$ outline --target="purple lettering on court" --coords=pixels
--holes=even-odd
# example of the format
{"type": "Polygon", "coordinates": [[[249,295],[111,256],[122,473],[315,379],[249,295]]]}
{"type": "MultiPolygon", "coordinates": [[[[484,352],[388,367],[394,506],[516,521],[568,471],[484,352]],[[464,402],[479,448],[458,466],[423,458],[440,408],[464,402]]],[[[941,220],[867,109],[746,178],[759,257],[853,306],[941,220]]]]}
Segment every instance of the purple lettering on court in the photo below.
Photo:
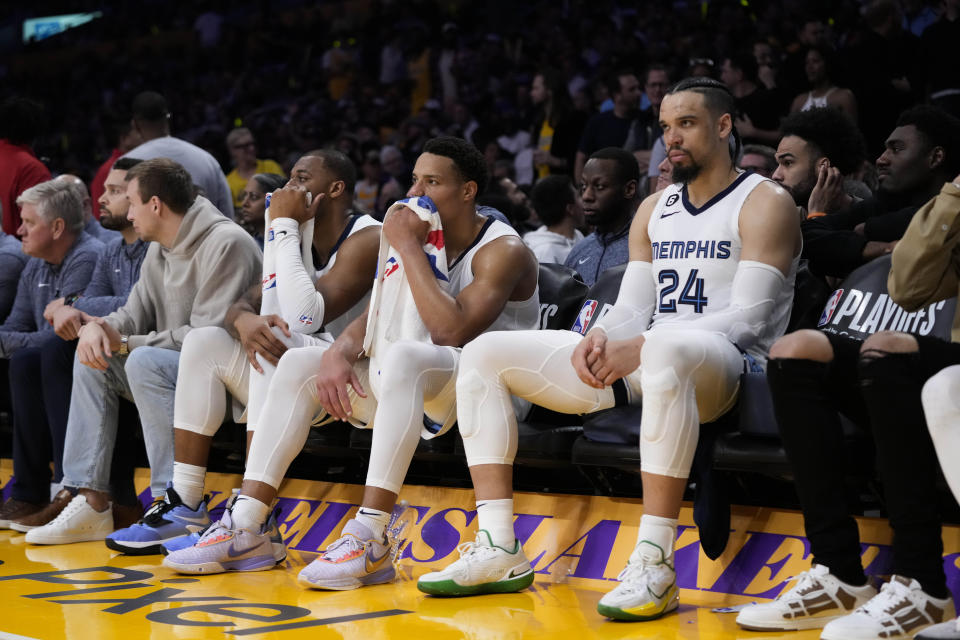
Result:
{"type": "Polygon", "coordinates": [[[581,578],[604,579],[604,573],[621,524],[619,520],[602,520],[563,551],[541,570],[535,572],[541,574],[550,574],[550,568],[560,559],[566,557],[579,559],[571,576],[581,578]],[[582,542],[583,546],[581,553],[568,553],[582,542]]]}
{"type": "Polygon", "coordinates": [[[514,527],[515,536],[520,541],[521,545],[525,544],[542,522],[546,519],[554,517],[547,515],[523,514],[515,514],[514,527]]]}
{"type": "Polygon", "coordinates": [[[750,537],[718,579],[708,590],[722,593],[754,596],[762,598],[776,598],[790,580],[783,581],[774,587],[763,593],[747,593],[747,589],[753,580],[765,569],[769,570],[769,578],[775,576],[791,557],[786,555],[782,560],[772,563],[768,562],[774,552],[780,547],[784,540],[791,538],[803,541],[805,559],[809,554],[809,542],[802,536],[796,536],[755,532],[750,532],[750,537]]]}
{"type": "Polygon", "coordinates": [[[421,528],[421,540],[431,548],[434,552],[433,556],[426,558],[417,558],[412,551],[412,545],[407,545],[403,552],[401,558],[409,558],[417,562],[432,562],[444,558],[455,550],[461,539],[461,530],[446,520],[446,515],[451,512],[463,513],[466,520],[464,528],[469,526],[477,515],[475,510],[468,511],[458,508],[448,508],[435,513],[421,528]]]}
{"type": "MultiPolygon", "coordinates": [[[[323,542],[340,523],[350,510],[358,505],[350,503],[328,502],[322,513],[294,548],[298,550],[314,552],[318,551],[323,542]]],[[[291,522],[287,523],[287,518],[291,512],[302,500],[283,498],[279,498],[280,514],[278,518],[278,523],[286,523],[290,532],[296,519],[291,522]]],[[[306,500],[311,506],[308,516],[312,514],[324,502],[318,501],[306,500]]]]}
{"type": "MultiPolygon", "coordinates": [[[[699,539],[698,539],[682,547],[675,548],[674,555],[674,565],[676,569],[677,586],[680,588],[691,589],[697,589],[697,579],[700,549],[699,539]]],[[[694,529],[697,527],[690,525],[678,525],[677,534],[677,540],[687,529],[694,529]]]]}

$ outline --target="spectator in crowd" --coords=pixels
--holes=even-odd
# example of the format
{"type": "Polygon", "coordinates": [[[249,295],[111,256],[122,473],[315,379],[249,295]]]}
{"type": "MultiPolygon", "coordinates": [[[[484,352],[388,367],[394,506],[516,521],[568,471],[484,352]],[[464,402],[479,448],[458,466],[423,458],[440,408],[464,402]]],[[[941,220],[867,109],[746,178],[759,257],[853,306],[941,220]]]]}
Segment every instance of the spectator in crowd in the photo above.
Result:
{"type": "Polygon", "coordinates": [[[593,232],[577,243],[568,254],[564,264],[578,271],[588,285],[592,285],[603,270],[628,262],[628,234],[632,218],[638,204],[638,192],[639,170],[635,157],[631,153],[619,148],[610,147],[594,152],[584,166],[580,194],[586,223],[593,228],[593,232]]]}
{"type": "Polygon", "coordinates": [[[19,234],[21,238],[23,252],[30,257],[20,277],[13,307],[5,321],[0,327],[0,357],[10,358],[21,348],[38,346],[54,329],[43,316],[49,302],[62,297],[69,298],[81,295],[90,280],[103,246],[101,242],[83,231],[84,203],[66,181],[52,180],[33,186],[18,197],[22,218],[19,234]]]}
{"type": "Polygon", "coordinates": [[[377,219],[381,219],[389,205],[401,197],[403,192],[397,179],[385,171],[381,164],[381,152],[371,149],[365,155],[361,169],[362,177],[357,180],[354,197],[354,203],[357,209],[365,212],[377,219]]]}
{"type": "Polygon", "coordinates": [[[392,145],[386,145],[380,149],[380,165],[385,172],[396,181],[400,188],[398,199],[409,188],[410,182],[410,168],[405,159],[400,149],[392,145]]]}
{"type": "Polygon", "coordinates": [[[643,91],[649,105],[646,109],[640,111],[632,124],[623,148],[632,151],[637,159],[642,174],[647,173],[651,163],[651,151],[655,144],[660,138],[662,133],[659,122],[659,116],[660,106],[666,91],[670,85],[669,73],[665,65],[658,63],[653,63],[648,66],[644,75],[645,79],[643,87],[643,91]]]}
{"type": "Polygon", "coordinates": [[[21,243],[15,236],[9,235],[0,230],[0,325],[4,322],[12,309],[16,296],[18,283],[21,273],[30,257],[22,251],[21,243]]]}
{"type": "Polygon", "coordinates": [[[545,69],[534,76],[530,91],[531,102],[539,109],[534,119],[531,135],[534,151],[533,156],[535,172],[535,178],[541,178],[554,174],[572,175],[579,141],[585,123],[580,112],[574,109],[565,80],[556,69],[545,69]]]}
{"type": "Polygon", "coordinates": [[[607,89],[613,101],[613,110],[595,114],[587,122],[580,140],[575,162],[574,177],[575,184],[581,183],[583,168],[588,158],[596,151],[610,147],[623,147],[638,109],[640,94],[640,86],[636,76],[632,71],[622,70],[612,74],[607,81],[607,89]]]}
{"type": "Polygon", "coordinates": [[[567,176],[558,175],[542,178],[534,185],[531,195],[532,206],[542,226],[523,235],[523,241],[533,252],[540,263],[556,263],[563,264],[572,247],[584,237],[578,228],[584,226],[584,211],[574,187],[567,176]]]}
{"type": "Polygon", "coordinates": [[[779,138],[778,130],[781,113],[780,101],[777,94],[762,87],[758,84],[756,59],[749,53],[743,53],[724,58],[721,70],[721,80],[730,90],[736,98],[738,113],[736,126],[744,144],[760,144],[771,145],[776,143],[779,138]]]}
{"type": "Polygon", "coordinates": [[[256,173],[248,180],[244,190],[240,195],[240,208],[237,220],[254,238],[262,249],[264,242],[265,228],[266,195],[283,187],[286,180],[282,175],[270,173],[256,173]]]}
{"type": "Polygon", "coordinates": [[[770,179],[777,167],[776,152],[773,148],[764,145],[748,144],[743,147],[740,160],[738,167],[746,171],[751,171],[770,179]]]}
{"type": "Polygon", "coordinates": [[[117,238],[119,234],[115,231],[100,224],[98,220],[91,211],[91,196],[86,186],[80,178],[71,174],[61,174],[55,178],[55,180],[64,182],[74,191],[79,199],[83,202],[84,212],[84,231],[104,243],[106,243],[117,238]]]}
{"type": "Polygon", "coordinates": [[[960,60],[954,53],[960,38],[960,4],[955,0],[949,0],[942,3],[942,11],[936,21],[925,29],[921,36],[922,66],[926,70],[927,94],[931,103],[942,108],[956,117],[960,117],[960,60]]]}
{"type": "Polygon", "coordinates": [[[141,240],[153,242],[143,262],[140,276],[124,304],[105,318],[90,317],[80,330],[64,453],[64,484],[75,496],[54,520],[27,533],[26,542],[36,544],[59,544],[102,539],[113,530],[108,487],[110,460],[116,440],[118,396],[135,401],[140,415],[151,473],[151,490],[155,499],[161,499],[172,475],[173,453],[172,421],[180,345],[192,327],[221,325],[228,306],[261,277],[260,251],[253,239],[235,224],[221,215],[208,199],[197,195],[191,176],[184,167],[165,157],[141,162],[126,173],[126,193],[130,203],[127,215],[141,240]]]}
{"type": "Polygon", "coordinates": [[[280,360],[262,415],[286,415],[286,419],[258,426],[251,445],[243,486],[234,506],[191,547],[169,553],[163,565],[188,573],[261,569],[282,560],[286,553],[273,546],[280,534],[266,522],[281,479],[304,442],[311,423],[324,414],[358,424],[375,422],[365,494],[356,517],[345,524],[342,537],[299,573],[299,582],[315,589],[346,589],[392,581],[395,575],[384,532],[421,433],[439,436],[451,427],[456,417],[456,398],[453,392],[461,346],[488,329],[534,328],[538,323],[537,262],[511,227],[476,212],[475,195],[485,187],[486,173],[481,153],[461,139],[447,137],[430,140],[416,163],[410,197],[427,196],[434,202],[442,224],[445,250],[450,260],[449,288],[442,290],[424,249],[429,224],[409,208],[400,208],[386,216],[382,235],[399,255],[400,274],[392,266],[389,273],[406,279],[393,281],[409,288],[409,312],[418,314],[431,341],[400,337],[392,342],[379,339],[376,319],[372,329],[373,361],[361,357],[367,326],[366,314],[359,316],[329,347],[316,346],[288,351],[280,360]],[[249,553],[237,557],[230,540],[242,541],[249,553]]]}
{"type": "MultiPolygon", "coordinates": [[[[921,395],[922,385],[936,373],[960,361],[960,347],[930,335],[875,331],[861,342],[847,333],[804,330],[785,335],[771,347],[768,376],[776,417],[804,515],[804,523],[812,557],[812,568],[798,577],[797,583],[774,601],[742,609],[736,622],[752,630],[784,630],[823,627],[823,639],[928,637],[914,633],[932,625],[944,623],[954,615],[954,604],[946,582],[937,489],[937,458],[924,419],[921,395]],[[841,413],[872,437],[885,507],[893,533],[892,574],[878,593],[863,571],[858,527],[844,491],[845,461],[841,413]]],[[[960,187],[948,183],[939,190],[939,195],[916,212],[894,254],[888,280],[890,298],[910,311],[958,294],[952,254],[957,243],[950,232],[960,212],[960,187]]],[[[950,406],[944,393],[935,406],[950,406]]],[[[956,158],[950,163],[955,176],[960,164],[956,158]]]]}
{"type": "Polygon", "coordinates": [[[31,148],[33,141],[41,132],[42,108],[37,102],[21,97],[6,98],[0,105],[0,205],[3,211],[2,230],[11,235],[18,232],[21,225],[20,207],[17,203],[18,196],[29,188],[51,178],[50,172],[44,164],[36,158],[31,148]]]}
{"type": "Polygon", "coordinates": [[[210,153],[188,142],[170,135],[170,122],[171,116],[165,98],[157,92],[145,91],[135,97],[132,107],[132,125],[145,142],[128,152],[127,156],[145,160],[157,158],[169,158],[184,167],[201,191],[202,195],[228,218],[234,219],[233,200],[229,186],[218,162],[210,153]]]}
{"type": "MultiPolygon", "coordinates": [[[[940,186],[960,170],[960,121],[935,107],[922,105],[903,112],[886,142],[886,149],[876,162],[880,184],[876,199],[854,203],[845,211],[834,212],[829,203],[842,202],[842,198],[827,195],[823,199],[827,215],[803,222],[804,254],[813,273],[833,277],[843,277],[858,266],[879,256],[890,253],[919,207],[937,193],[940,186]]],[[[842,188],[841,180],[834,179],[833,192],[838,193],[842,188]]]]}
{"type": "Polygon", "coordinates": [[[101,210],[100,200],[105,191],[105,182],[109,173],[114,167],[116,160],[143,142],[141,136],[134,128],[130,117],[113,116],[106,118],[105,133],[113,143],[113,149],[109,157],[100,165],[89,185],[89,189],[92,211],[98,218],[101,210]]]}
{"type": "Polygon", "coordinates": [[[849,89],[838,87],[835,83],[835,55],[833,51],[825,47],[815,46],[807,49],[805,64],[805,72],[810,88],[807,92],[798,94],[794,99],[789,112],[806,111],[816,108],[829,107],[842,111],[856,124],[858,117],[857,99],[849,89]]]}
{"type": "MultiPolygon", "coordinates": [[[[70,299],[82,293],[89,283],[103,245],[83,231],[84,204],[66,182],[51,180],[29,188],[18,197],[22,218],[19,233],[23,242],[23,250],[30,258],[20,277],[13,308],[0,329],[0,358],[12,359],[11,372],[17,375],[22,361],[26,361],[53,332],[53,328],[44,317],[44,312],[50,302],[62,296],[70,299]],[[17,357],[23,351],[23,360],[17,357]]],[[[49,484],[45,481],[38,494],[15,484],[14,494],[0,509],[0,526],[7,528],[11,520],[36,512],[45,505],[49,496],[49,484]]]]}
{"type": "MultiPolygon", "coordinates": [[[[53,484],[60,484],[63,474],[63,451],[73,379],[73,366],[79,328],[89,316],[104,316],[122,306],[138,277],[148,244],[137,237],[127,216],[128,206],[125,178],[127,171],[140,161],[129,158],[119,158],[106,179],[105,191],[98,204],[101,212],[99,224],[118,232],[119,236],[105,243],[89,283],[80,295],[56,298],[47,305],[43,316],[56,332],[37,346],[19,350],[11,360],[14,434],[14,461],[15,479],[13,497],[43,507],[39,511],[11,520],[10,527],[23,532],[48,523],[69,503],[73,496],[66,488],[56,492],[48,503],[46,499],[50,478],[49,461],[53,461],[53,484]]],[[[123,496],[126,506],[136,502],[136,496],[123,496]]]]}
{"type": "Polygon", "coordinates": [[[752,51],[758,66],[758,78],[765,88],[769,90],[774,90],[778,88],[778,77],[779,69],[778,58],[775,54],[773,46],[767,39],[762,38],[754,41],[752,51]]]}
{"type": "Polygon", "coordinates": [[[866,149],[862,136],[853,122],[839,110],[819,107],[809,110],[790,114],[781,124],[782,137],[776,152],[776,169],[771,177],[790,193],[801,212],[802,219],[814,212],[814,217],[830,212],[835,213],[848,210],[855,200],[843,187],[860,169],[866,159],[866,149]]]}
{"type": "MultiPolygon", "coordinates": [[[[172,482],[161,503],[150,509],[137,525],[112,533],[105,541],[109,548],[131,554],[159,553],[161,544],[195,531],[210,520],[202,497],[210,442],[225,417],[227,392],[245,410],[248,446],[261,421],[261,411],[280,357],[290,348],[329,343],[354,319],[364,313],[375,274],[381,226],[369,215],[353,213],[351,205],[356,169],[346,155],[334,150],[320,150],[306,154],[294,166],[289,186],[273,193],[270,208],[272,234],[266,244],[265,264],[276,270],[267,281],[253,285],[227,312],[224,327],[213,326],[194,329],[184,340],[177,380],[173,425],[175,455],[172,482]],[[301,225],[312,220],[312,236],[308,245],[320,266],[303,262],[304,246],[301,225]],[[307,192],[312,196],[309,207],[305,202],[307,192]]],[[[197,540],[178,541],[185,548],[197,540]]]]}
{"type": "Polygon", "coordinates": [[[655,193],[662,190],[674,182],[673,177],[673,166],[669,159],[670,158],[664,158],[658,166],[659,173],[657,178],[657,182],[652,192],[655,193]]]}
{"type": "Polygon", "coordinates": [[[273,160],[257,158],[257,149],[254,137],[249,128],[239,127],[230,131],[226,138],[226,143],[234,169],[225,176],[232,194],[235,211],[239,211],[243,203],[241,199],[250,179],[256,174],[274,174],[284,177],[285,173],[278,163],[273,160]]]}

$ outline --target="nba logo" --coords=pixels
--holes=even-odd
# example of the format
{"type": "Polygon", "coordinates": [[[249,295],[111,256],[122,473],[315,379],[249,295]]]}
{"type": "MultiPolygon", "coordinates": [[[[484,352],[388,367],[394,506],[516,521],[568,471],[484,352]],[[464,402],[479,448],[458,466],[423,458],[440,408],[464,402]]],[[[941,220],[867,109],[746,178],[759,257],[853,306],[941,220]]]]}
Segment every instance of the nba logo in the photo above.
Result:
{"type": "Polygon", "coordinates": [[[262,290],[267,290],[276,286],[276,273],[270,274],[262,280],[262,290]]]}
{"type": "Polygon", "coordinates": [[[387,261],[385,265],[384,272],[384,278],[387,278],[399,268],[399,263],[395,257],[390,257],[387,261]]]}
{"type": "Polygon", "coordinates": [[[580,311],[576,320],[571,330],[578,333],[585,334],[599,302],[595,300],[586,300],[580,311]]]}
{"type": "Polygon", "coordinates": [[[844,289],[837,289],[828,301],[821,315],[817,326],[820,327],[827,325],[830,321],[844,292],[844,289]]]}

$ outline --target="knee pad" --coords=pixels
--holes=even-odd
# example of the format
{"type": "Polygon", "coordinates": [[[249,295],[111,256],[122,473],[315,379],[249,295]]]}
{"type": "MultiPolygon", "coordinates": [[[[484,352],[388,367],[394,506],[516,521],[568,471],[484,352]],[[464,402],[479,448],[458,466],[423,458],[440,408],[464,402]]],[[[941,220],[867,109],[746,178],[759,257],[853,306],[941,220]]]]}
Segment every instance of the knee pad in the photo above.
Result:
{"type": "Polygon", "coordinates": [[[467,417],[476,416],[476,409],[489,393],[489,383],[474,369],[460,371],[456,384],[458,418],[461,417],[458,423],[462,438],[467,439],[474,436],[478,430],[478,421],[467,417]]]}
{"type": "MultiPolygon", "coordinates": [[[[673,367],[668,366],[655,372],[648,371],[644,366],[641,371],[642,404],[651,409],[658,404],[659,414],[665,412],[667,408],[677,400],[681,389],[681,381],[673,367]]],[[[666,425],[664,420],[653,421],[649,420],[644,420],[641,425],[640,439],[646,443],[655,443],[661,441],[666,433],[666,425]]]]}

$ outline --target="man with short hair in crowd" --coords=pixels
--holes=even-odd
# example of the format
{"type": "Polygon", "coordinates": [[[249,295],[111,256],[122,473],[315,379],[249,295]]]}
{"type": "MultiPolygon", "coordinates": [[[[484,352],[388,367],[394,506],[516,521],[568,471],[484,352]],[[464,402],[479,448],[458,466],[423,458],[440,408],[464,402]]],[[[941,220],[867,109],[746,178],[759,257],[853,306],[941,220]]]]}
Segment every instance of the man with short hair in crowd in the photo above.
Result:
{"type": "Polygon", "coordinates": [[[580,183],[586,161],[595,151],[609,147],[623,147],[627,139],[639,105],[640,93],[640,84],[634,72],[624,69],[609,75],[606,83],[609,94],[613,102],[613,109],[593,115],[586,123],[575,158],[574,175],[575,184],[580,183]]]}
{"type": "Polygon", "coordinates": [[[239,127],[230,131],[226,137],[226,145],[235,168],[225,176],[232,194],[235,211],[239,211],[243,204],[242,195],[250,178],[257,174],[274,174],[282,176],[287,175],[275,160],[257,158],[257,147],[252,131],[246,127],[239,127]]]}
{"type": "Polygon", "coordinates": [[[583,176],[580,185],[580,196],[587,225],[593,226],[594,231],[575,245],[563,264],[578,271],[588,285],[592,285],[604,270],[627,262],[629,258],[628,236],[630,225],[639,202],[638,186],[640,174],[637,162],[632,154],[620,148],[610,147],[594,152],[583,168],[583,176]]]}
{"type": "Polygon", "coordinates": [[[135,97],[132,106],[132,122],[135,130],[145,142],[127,152],[126,156],[147,160],[157,158],[168,158],[178,163],[186,169],[193,181],[201,190],[201,194],[208,200],[224,215],[229,218],[234,218],[233,196],[219,163],[210,153],[191,143],[171,135],[170,121],[171,117],[165,98],[161,94],[151,91],[143,91],[135,97]]]}
{"type": "Polygon", "coordinates": [[[777,165],[774,149],[765,145],[751,144],[744,146],[738,166],[742,169],[748,171],[752,171],[767,178],[771,177],[777,165]]]}
{"type": "MultiPolygon", "coordinates": [[[[886,149],[876,160],[879,188],[875,199],[855,203],[843,212],[827,208],[828,215],[802,222],[804,241],[804,256],[809,262],[810,270],[815,274],[842,278],[859,266],[881,255],[889,254],[906,229],[915,212],[939,191],[940,187],[954,176],[960,166],[960,120],[935,107],[920,105],[903,112],[886,141],[886,149]]],[[[837,201],[839,197],[828,194],[823,197],[826,202],[837,201]]],[[[843,186],[834,178],[833,192],[837,193],[843,186]]]]}
{"type": "Polygon", "coordinates": [[[584,225],[584,212],[576,192],[568,176],[564,175],[553,175],[542,178],[535,183],[531,193],[532,206],[542,226],[523,235],[523,241],[533,252],[540,263],[556,263],[563,264],[572,247],[584,237],[578,228],[584,225]]]}
{"type": "MultiPolygon", "coordinates": [[[[62,296],[70,298],[81,294],[89,283],[104,245],[83,231],[83,203],[74,190],[64,181],[51,180],[27,189],[17,199],[22,220],[19,231],[23,250],[30,258],[20,276],[13,308],[0,329],[0,357],[11,360],[10,368],[13,378],[20,378],[19,369],[49,336],[54,335],[53,328],[44,317],[44,312],[51,301],[62,296]]],[[[45,482],[39,491],[26,490],[15,480],[12,495],[0,509],[0,526],[7,527],[10,521],[37,511],[48,502],[50,484],[45,482]]],[[[12,396],[18,396],[17,390],[13,389],[12,396]]]]}
{"type": "Polygon", "coordinates": [[[222,216],[206,197],[198,196],[191,177],[184,167],[166,157],[141,162],[126,173],[126,193],[130,203],[127,215],[140,239],[152,242],[142,265],[141,273],[125,304],[106,317],[84,316],[86,322],[80,330],[64,454],[64,486],[76,495],[54,520],[27,533],[27,543],[58,544],[102,539],[113,530],[108,489],[110,462],[118,427],[117,412],[119,396],[135,401],[140,415],[151,473],[151,488],[154,499],[161,499],[172,474],[174,396],[181,344],[192,327],[221,325],[228,306],[261,277],[261,255],[258,245],[242,228],[222,216]]]}
{"type": "Polygon", "coordinates": [[[812,213],[813,217],[847,210],[856,200],[844,190],[844,183],[860,169],[866,157],[866,148],[862,135],[851,119],[839,110],[827,107],[819,107],[804,111],[793,112],[782,121],[780,130],[782,135],[776,152],[775,169],[771,177],[790,193],[804,218],[812,213]]]}
{"type": "Polygon", "coordinates": [[[777,126],[784,105],[776,93],[767,89],[761,85],[757,76],[758,66],[755,58],[751,52],[744,51],[724,58],[721,69],[721,78],[736,98],[738,114],[735,124],[744,144],[760,144],[773,145],[779,138],[777,126]]]}
{"type": "MultiPolygon", "coordinates": [[[[101,213],[98,224],[117,233],[118,237],[108,242],[100,255],[89,283],[80,295],[56,298],[47,305],[44,316],[57,334],[48,336],[39,346],[17,352],[11,386],[13,390],[15,495],[32,497],[22,499],[44,505],[42,509],[11,521],[10,527],[21,532],[49,523],[70,501],[73,496],[65,488],[57,491],[49,502],[42,500],[51,481],[49,461],[53,461],[53,484],[58,485],[62,479],[62,459],[73,380],[73,365],[78,333],[87,315],[104,316],[122,306],[137,279],[149,244],[138,238],[126,216],[129,204],[126,194],[125,175],[139,160],[120,157],[106,177],[105,190],[98,204],[101,213]]],[[[133,489],[127,484],[112,489],[118,499],[128,508],[137,502],[133,489]]]]}
{"type": "Polygon", "coordinates": [[[86,186],[80,178],[72,174],[61,174],[54,179],[65,182],[77,195],[83,203],[84,211],[84,231],[90,235],[96,238],[105,244],[112,240],[117,239],[120,235],[114,230],[106,227],[100,224],[97,218],[92,213],[92,202],[90,193],[86,186]]]}

